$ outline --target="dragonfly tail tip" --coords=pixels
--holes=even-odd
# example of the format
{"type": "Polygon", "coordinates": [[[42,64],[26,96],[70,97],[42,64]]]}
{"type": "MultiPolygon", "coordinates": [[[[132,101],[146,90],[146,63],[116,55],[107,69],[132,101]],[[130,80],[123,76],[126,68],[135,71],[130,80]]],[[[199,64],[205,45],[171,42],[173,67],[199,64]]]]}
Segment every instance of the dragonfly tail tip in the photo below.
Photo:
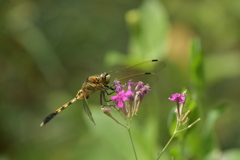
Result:
{"type": "Polygon", "coordinates": [[[45,125],[43,121],[40,125],[40,127],[41,127],[45,125]]]}

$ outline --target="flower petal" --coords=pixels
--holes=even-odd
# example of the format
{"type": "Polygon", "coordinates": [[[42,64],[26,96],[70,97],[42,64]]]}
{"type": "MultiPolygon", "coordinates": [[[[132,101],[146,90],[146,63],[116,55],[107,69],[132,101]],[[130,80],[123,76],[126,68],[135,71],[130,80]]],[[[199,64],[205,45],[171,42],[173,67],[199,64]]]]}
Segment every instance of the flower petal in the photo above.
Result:
{"type": "Polygon", "coordinates": [[[122,102],[124,101],[120,100],[118,102],[118,107],[122,108],[124,103],[122,102]]]}
{"type": "Polygon", "coordinates": [[[122,97],[122,100],[125,101],[129,99],[128,97],[122,97]]]}
{"type": "Polygon", "coordinates": [[[123,95],[128,96],[132,94],[132,91],[131,90],[127,90],[125,94],[123,95]]]}
{"type": "Polygon", "coordinates": [[[174,101],[178,103],[184,103],[185,102],[185,98],[183,98],[187,96],[185,94],[181,94],[177,93],[176,94],[172,94],[172,98],[168,98],[169,100],[174,101]]]}
{"type": "Polygon", "coordinates": [[[119,93],[120,95],[123,94],[124,94],[124,90],[121,90],[119,93]]]}
{"type": "Polygon", "coordinates": [[[109,99],[114,100],[116,99],[120,96],[117,95],[115,96],[113,96],[109,99]]]}

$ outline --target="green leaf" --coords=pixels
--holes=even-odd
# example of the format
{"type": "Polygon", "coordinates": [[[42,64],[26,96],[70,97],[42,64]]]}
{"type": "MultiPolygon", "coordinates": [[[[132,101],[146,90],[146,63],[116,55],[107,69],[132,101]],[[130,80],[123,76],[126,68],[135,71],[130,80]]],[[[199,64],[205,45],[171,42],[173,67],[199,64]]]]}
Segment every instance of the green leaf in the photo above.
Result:
{"type": "Polygon", "coordinates": [[[194,38],[192,41],[191,47],[190,58],[190,67],[189,65],[190,71],[190,80],[191,86],[192,91],[196,94],[198,93],[202,93],[204,86],[204,80],[203,63],[203,55],[201,49],[201,43],[199,38],[194,38]]]}
{"type": "Polygon", "coordinates": [[[204,137],[206,137],[210,136],[213,130],[215,124],[218,119],[223,113],[225,111],[226,105],[224,104],[222,104],[217,107],[209,111],[208,116],[207,114],[205,125],[203,130],[204,132],[204,137]]]}

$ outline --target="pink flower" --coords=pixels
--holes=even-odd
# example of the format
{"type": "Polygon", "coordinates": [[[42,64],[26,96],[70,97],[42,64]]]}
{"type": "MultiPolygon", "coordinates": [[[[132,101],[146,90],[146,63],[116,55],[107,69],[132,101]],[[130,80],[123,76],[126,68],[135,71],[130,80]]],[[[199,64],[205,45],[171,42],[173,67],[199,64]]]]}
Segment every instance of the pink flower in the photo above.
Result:
{"type": "Polygon", "coordinates": [[[133,93],[132,92],[131,90],[127,90],[125,94],[124,91],[125,90],[121,90],[116,96],[112,96],[111,99],[112,100],[116,102],[118,107],[122,108],[124,105],[124,101],[129,100],[129,96],[133,93]]]}
{"type": "Polygon", "coordinates": [[[135,83],[130,80],[124,85],[121,85],[120,81],[118,81],[117,78],[114,82],[115,90],[117,94],[116,96],[112,96],[111,99],[113,101],[114,105],[114,107],[119,107],[119,111],[125,115],[126,117],[124,118],[132,118],[138,111],[140,105],[145,95],[151,91],[151,89],[149,85],[147,83],[146,85],[142,82],[140,81],[136,83],[135,83]],[[123,87],[127,87],[127,90],[125,94],[125,91],[121,88],[125,88],[123,87]]]}
{"type": "Polygon", "coordinates": [[[174,101],[177,103],[184,103],[185,101],[186,94],[182,94],[176,93],[177,94],[172,94],[172,98],[168,98],[169,100],[174,101]]]}
{"type": "Polygon", "coordinates": [[[114,80],[114,86],[116,87],[115,91],[118,92],[120,92],[124,86],[125,85],[121,85],[120,81],[114,80]]]}

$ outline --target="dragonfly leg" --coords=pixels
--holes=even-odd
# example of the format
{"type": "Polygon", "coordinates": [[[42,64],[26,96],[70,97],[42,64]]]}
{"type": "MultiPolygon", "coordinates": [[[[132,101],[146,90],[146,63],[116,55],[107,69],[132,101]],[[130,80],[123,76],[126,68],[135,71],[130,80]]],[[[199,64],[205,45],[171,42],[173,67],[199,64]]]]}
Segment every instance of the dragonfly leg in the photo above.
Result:
{"type": "Polygon", "coordinates": [[[115,90],[116,88],[116,86],[114,85],[110,86],[107,86],[107,89],[115,90]]]}
{"type": "MultiPolygon", "coordinates": [[[[107,100],[106,95],[106,90],[102,91],[100,93],[100,104],[103,106],[113,106],[108,104],[103,104],[103,102],[109,102],[113,100],[107,100]]],[[[113,93],[114,93],[114,92],[113,91],[113,93]]]]}
{"type": "Polygon", "coordinates": [[[117,88],[113,85],[114,86],[107,86],[107,88],[103,91],[108,95],[110,95],[116,92],[115,89],[117,88]],[[107,90],[109,90],[109,89],[113,92],[108,93],[107,90]]]}

